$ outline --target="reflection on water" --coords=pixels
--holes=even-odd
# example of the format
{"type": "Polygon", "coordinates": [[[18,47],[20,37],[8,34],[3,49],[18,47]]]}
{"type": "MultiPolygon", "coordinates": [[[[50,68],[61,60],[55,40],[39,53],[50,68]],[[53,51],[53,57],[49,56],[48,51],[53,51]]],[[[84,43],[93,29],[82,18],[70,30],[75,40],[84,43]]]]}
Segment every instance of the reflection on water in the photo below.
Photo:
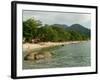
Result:
{"type": "MultiPolygon", "coordinates": [[[[42,51],[49,51],[53,53],[53,55],[52,59],[48,60],[31,61],[27,61],[23,60],[23,69],[32,69],[47,68],[56,68],[60,67],[58,68],[63,67],[76,67],[85,66],[89,66],[91,65],[90,58],[90,52],[91,54],[90,50],[91,52],[90,47],[90,41],[86,41],[88,42],[84,42],[75,44],[70,44],[62,46],[55,47],[42,49],[42,51]]],[[[25,55],[25,52],[24,53],[25,55]]],[[[24,55],[23,56],[24,58],[24,55]]]]}

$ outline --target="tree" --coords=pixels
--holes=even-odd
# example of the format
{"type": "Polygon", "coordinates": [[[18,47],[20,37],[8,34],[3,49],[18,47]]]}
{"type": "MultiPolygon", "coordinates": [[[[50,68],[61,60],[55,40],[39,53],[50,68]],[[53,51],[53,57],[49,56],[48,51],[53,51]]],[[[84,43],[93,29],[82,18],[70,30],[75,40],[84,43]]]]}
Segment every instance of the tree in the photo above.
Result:
{"type": "Polygon", "coordinates": [[[51,28],[53,27],[49,27],[48,25],[46,25],[42,26],[42,27],[38,29],[37,33],[37,37],[40,38],[41,41],[54,41],[56,37],[55,31],[51,28]]]}
{"type": "Polygon", "coordinates": [[[35,18],[30,18],[32,19],[29,19],[23,22],[23,37],[25,37],[27,39],[25,40],[30,42],[32,39],[33,38],[37,37],[36,36],[37,30],[38,27],[42,25],[41,22],[41,21],[33,19],[35,18]]]}
{"type": "Polygon", "coordinates": [[[32,18],[30,19],[29,19],[23,22],[23,36],[25,40],[25,42],[31,42],[32,40],[33,39],[38,40],[42,42],[50,41],[55,42],[71,41],[80,40],[85,40],[90,39],[90,32],[89,30],[84,28],[83,26],[75,25],[75,28],[74,26],[69,29],[69,27],[65,28],[67,27],[63,27],[63,25],[53,25],[55,24],[51,25],[47,25],[49,24],[42,25],[41,21],[34,19],[36,18],[32,18]],[[84,30],[81,30],[82,29],[84,30]]]}

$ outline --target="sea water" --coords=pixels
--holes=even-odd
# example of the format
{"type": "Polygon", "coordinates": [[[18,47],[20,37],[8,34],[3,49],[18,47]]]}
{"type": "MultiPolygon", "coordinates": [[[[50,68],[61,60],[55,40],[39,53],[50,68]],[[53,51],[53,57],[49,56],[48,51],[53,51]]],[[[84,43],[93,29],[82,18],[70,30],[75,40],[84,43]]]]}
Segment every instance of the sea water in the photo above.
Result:
{"type": "Polygon", "coordinates": [[[53,68],[68,67],[75,67],[90,66],[91,64],[91,57],[90,59],[91,54],[90,50],[91,44],[90,46],[90,41],[84,41],[86,42],[82,42],[73,44],[69,44],[62,46],[55,47],[42,49],[48,51],[49,51],[53,53],[53,58],[52,56],[51,60],[45,61],[47,60],[40,61],[42,62],[27,61],[23,60],[23,69],[36,69],[49,68],[53,68]]]}

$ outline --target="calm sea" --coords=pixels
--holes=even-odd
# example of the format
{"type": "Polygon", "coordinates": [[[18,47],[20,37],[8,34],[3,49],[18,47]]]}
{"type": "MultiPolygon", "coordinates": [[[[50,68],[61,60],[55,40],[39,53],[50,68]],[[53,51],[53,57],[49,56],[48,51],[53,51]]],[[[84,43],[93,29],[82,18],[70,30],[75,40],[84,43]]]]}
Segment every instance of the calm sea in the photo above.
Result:
{"type": "Polygon", "coordinates": [[[49,61],[44,60],[40,62],[28,61],[23,60],[23,69],[32,69],[47,68],[53,68],[68,67],[77,67],[86,66],[90,66],[91,64],[90,60],[91,62],[90,56],[91,56],[90,52],[91,54],[90,50],[91,52],[90,48],[91,44],[90,46],[90,41],[85,41],[87,42],[82,42],[75,44],[69,44],[62,46],[55,47],[51,48],[43,49],[49,51],[53,53],[53,55],[52,59],[48,60],[49,61]]]}

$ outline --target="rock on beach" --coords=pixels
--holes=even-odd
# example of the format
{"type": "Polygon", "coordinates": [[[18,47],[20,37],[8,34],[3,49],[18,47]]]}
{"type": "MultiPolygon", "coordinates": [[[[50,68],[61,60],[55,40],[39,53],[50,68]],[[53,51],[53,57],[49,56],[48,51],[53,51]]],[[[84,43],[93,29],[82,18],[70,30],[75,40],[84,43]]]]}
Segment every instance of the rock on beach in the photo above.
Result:
{"type": "Polygon", "coordinates": [[[27,54],[24,58],[24,60],[37,60],[46,59],[50,59],[52,57],[52,53],[48,51],[42,51],[44,52],[41,51],[39,52],[35,52],[27,54]]]}

